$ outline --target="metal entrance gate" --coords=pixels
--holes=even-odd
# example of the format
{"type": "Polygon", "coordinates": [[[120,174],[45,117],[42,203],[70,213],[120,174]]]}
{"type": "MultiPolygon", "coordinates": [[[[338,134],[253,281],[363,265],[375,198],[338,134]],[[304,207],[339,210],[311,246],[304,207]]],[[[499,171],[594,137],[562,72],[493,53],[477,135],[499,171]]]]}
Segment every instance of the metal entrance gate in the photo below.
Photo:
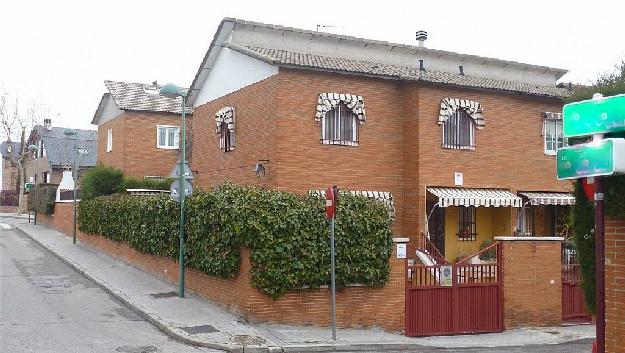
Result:
{"type": "Polygon", "coordinates": [[[562,265],[562,318],[563,322],[572,322],[577,323],[590,321],[590,316],[586,309],[584,298],[584,294],[581,285],[581,274],[579,270],[579,264],[562,265]]]}
{"type": "Polygon", "coordinates": [[[476,254],[455,264],[415,265],[407,265],[406,298],[406,309],[405,336],[419,336],[453,334],[495,332],[503,332],[503,297],[501,255],[501,246],[498,242],[476,254]],[[485,252],[495,261],[485,263],[473,264],[469,262],[485,252]]]}

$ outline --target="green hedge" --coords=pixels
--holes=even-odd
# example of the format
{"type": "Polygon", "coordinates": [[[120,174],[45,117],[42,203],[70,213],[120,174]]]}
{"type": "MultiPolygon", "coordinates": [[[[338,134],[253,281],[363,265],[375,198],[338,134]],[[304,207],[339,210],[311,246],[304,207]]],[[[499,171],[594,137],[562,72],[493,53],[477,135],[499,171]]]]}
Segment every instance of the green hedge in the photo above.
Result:
{"type": "Polygon", "coordinates": [[[58,185],[54,184],[37,184],[33,186],[30,192],[28,207],[30,210],[47,215],[53,215],[55,207],[56,193],[58,185]]]}
{"type": "Polygon", "coordinates": [[[80,180],[80,187],[82,200],[87,200],[95,197],[114,194],[123,190],[122,185],[124,178],[122,171],[114,167],[98,164],[97,166],[86,171],[80,180]]]}
{"type": "Polygon", "coordinates": [[[140,189],[163,190],[169,190],[173,179],[169,178],[161,179],[141,179],[125,177],[121,185],[122,192],[125,192],[126,189],[140,189]]]}
{"type": "MultiPolygon", "coordinates": [[[[187,199],[186,246],[186,264],[209,275],[227,278],[237,275],[240,264],[240,248],[244,245],[251,249],[251,285],[272,296],[277,297],[288,291],[304,287],[316,287],[329,283],[330,267],[329,235],[327,222],[324,217],[324,201],[317,196],[304,196],[252,187],[244,187],[225,184],[209,192],[197,192],[187,199]]],[[[166,196],[150,197],[138,197],[117,195],[80,202],[80,230],[89,233],[98,233],[108,238],[127,242],[136,249],[152,254],[176,258],[178,250],[178,206],[166,196]]],[[[370,286],[380,286],[388,281],[390,269],[388,262],[392,248],[391,222],[386,206],[376,200],[341,193],[336,229],[337,269],[337,285],[358,283],[370,286]]]]}

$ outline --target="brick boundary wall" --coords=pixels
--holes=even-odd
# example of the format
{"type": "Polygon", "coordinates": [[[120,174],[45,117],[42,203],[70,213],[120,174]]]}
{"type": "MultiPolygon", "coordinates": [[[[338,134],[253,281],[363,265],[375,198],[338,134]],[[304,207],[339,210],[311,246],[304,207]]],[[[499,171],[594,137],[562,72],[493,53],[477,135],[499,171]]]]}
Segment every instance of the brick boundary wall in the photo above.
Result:
{"type": "MultiPolygon", "coordinates": [[[[265,322],[287,324],[311,324],[321,326],[330,326],[330,312],[331,298],[329,288],[293,290],[274,300],[250,285],[250,250],[243,247],[241,254],[241,264],[239,272],[233,279],[222,279],[206,275],[194,269],[186,269],[185,287],[202,297],[207,298],[253,322],[265,322]]],[[[337,324],[342,327],[379,327],[391,331],[400,331],[404,329],[405,317],[405,259],[396,259],[396,248],[395,246],[390,260],[391,270],[389,283],[382,287],[369,287],[359,286],[337,289],[337,324]]],[[[145,254],[135,250],[125,243],[113,241],[98,235],[88,235],[78,231],[77,237],[79,241],[172,283],[178,283],[178,263],[173,259],[145,254]]],[[[72,204],[56,203],[54,220],[49,224],[47,219],[43,223],[53,226],[66,234],[71,234],[72,215],[72,204]]]]}
{"type": "Polygon", "coordinates": [[[538,240],[534,238],[519,237],[515,238],[495,238],[503,244],[504,329],[510,329],[519,327],[560,326],[562,322],[562,295],[561,264],[561,240],[538,240]]]}
{"type": "Polygon", "coordinates": [[[606,348],[606,353],[625,353],[625,217],[620,218],[606,218],[605,227],[606,280],[606,348]]]}

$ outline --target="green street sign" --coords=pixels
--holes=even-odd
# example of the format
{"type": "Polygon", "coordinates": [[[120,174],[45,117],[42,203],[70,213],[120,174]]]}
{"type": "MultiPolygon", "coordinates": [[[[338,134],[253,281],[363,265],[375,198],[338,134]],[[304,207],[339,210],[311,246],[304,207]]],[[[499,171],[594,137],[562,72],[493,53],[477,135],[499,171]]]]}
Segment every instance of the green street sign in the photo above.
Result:
{"type": "Polygon", "coordinates": [[[625,139],[607,139],[597,142],[593,142],[561,148],[557,152],[557,177],[559,180],[608,175],[625,172],[625,139]]]}
{"type": "Polygon", "coordinates": [[[31,190],[33,187],[33,183],[25,183],[25,189],[27,190],[31,190]]]}
{"type": "Polygon", "coordinates": [[[563,132],[566,137],[584,136],[593,134],[625,131],[625,94],[588,100],[563,105],[563,132]]]}

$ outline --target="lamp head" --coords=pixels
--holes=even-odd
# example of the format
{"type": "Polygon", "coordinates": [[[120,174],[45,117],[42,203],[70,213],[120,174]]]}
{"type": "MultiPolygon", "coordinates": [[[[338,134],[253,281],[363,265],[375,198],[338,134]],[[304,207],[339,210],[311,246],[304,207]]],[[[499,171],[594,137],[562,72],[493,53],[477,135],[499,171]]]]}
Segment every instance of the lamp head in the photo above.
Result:
{"type": "Polygon", "coordinates": [[[28,146],[28,150],[33,151],[39,150],[38,149],[38,147],[36,145],[32,144],[28,146]]]}
{"type": "Polygon", "coordinates": [[[187,94],[181,90],[178,86],[172,83],[168,83],[163,86],[162,86],[160,90],[160,94],[166,97],[171,98],[175,98],[179,96],[183,97],[187,94]]]}

